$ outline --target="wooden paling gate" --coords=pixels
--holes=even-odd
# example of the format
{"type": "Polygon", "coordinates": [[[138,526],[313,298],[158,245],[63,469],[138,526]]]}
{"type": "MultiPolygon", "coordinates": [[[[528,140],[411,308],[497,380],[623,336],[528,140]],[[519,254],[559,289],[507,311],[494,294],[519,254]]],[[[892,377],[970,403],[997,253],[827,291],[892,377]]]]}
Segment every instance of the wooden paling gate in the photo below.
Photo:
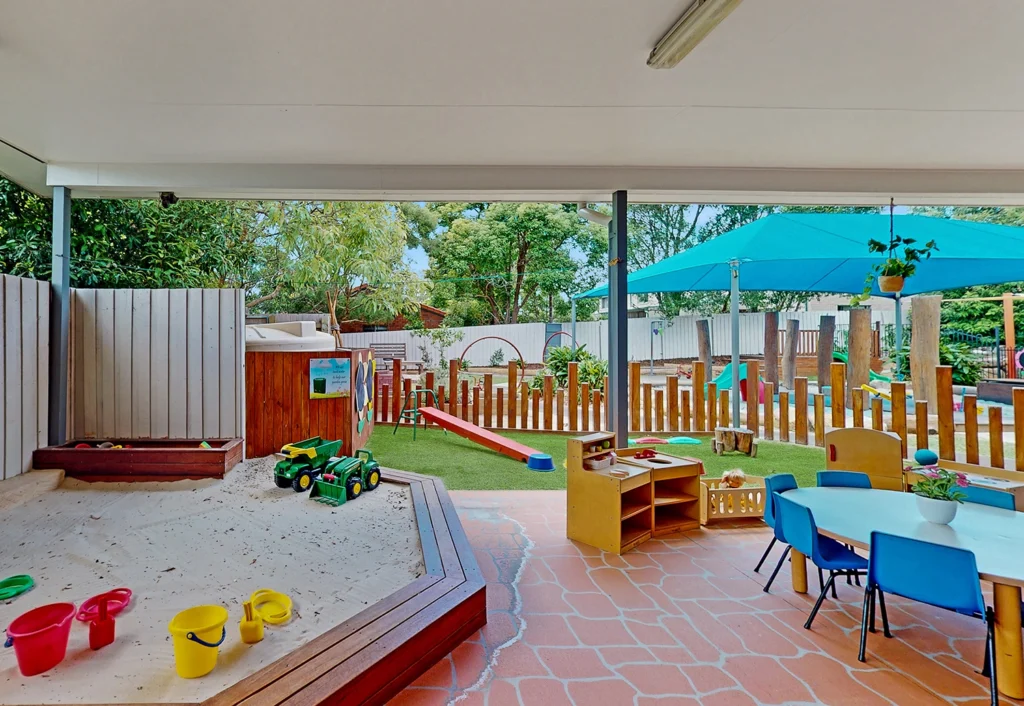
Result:
{"type": "MultiPolygon", "coordinates": [[[[630,363],[627,408],[631,433],[678,433],[697,436],[712,435],[716,426],[747,426],[760,438],[822,446],[827,428],[862,427],[890,430],[900,437],[906,457],[911,433],[918,449],[936,445],[940,459],[955,460],[955,435],[964,435],[967,464],[978,464],[982,456],[978,433],[985,424],[989,430],[988,454],[990,467],[1006,467],[1003,443],[1003,409],[989,404],[981,415],[976,395],[961,396],[965,418],[960,430],[954,422],[954,391],[950,366],[935,367],[938,392],[935,406],[938,432],[935,442],[930,438],[927,400],[909,400],[906,383],[892,382],[889,423],[884,419],[883,400],[859,388],[847,389],[847,365],[832,362],[830,406],[822,393],[809,394],[807,377],[795,377],[794,389],[777,391],[771,383],[765,383],[762,401],[748,406],[743,420],[730,420],[730,391],[710,383],[703,362],[694,362],[691,385],[680,384],[678,376],[668,375],[661,384],[642,381],[640,362],[630,363]]],[[[434,375],[428,372],[427,387],[434,390],[440,406],[456,416],[487,428],[579,432],[603,430],[608,417],[608,400],[601,390],[579,382],[577,365],[571,362],[566,388],[557,387],[552,376],[545,376],[537,389],[521,381],[521,370],[510,362],[507,389],[495,387],[492,374],[486,374],[472,388],[465,373],[459,385],[434,385],[434,375]]],[[[393,424],[405,396],[393,394],[391,381],[377,386],[377,422],[393,424]]],[[[1024,471],[1024,387],[1013,391],[1015,447],[1014,469],[1024,471]]],[[[759,361],[748,361],[746,386],[753,396],[759,388],[759,361]]],[[[450,374],[459,372],[458,361],[453,361],[450,374]]],[[[412,390],[411,381],[405,380],[405,392],[412,390]]],[[[401,361],[395,361],[395,369],[401,371],[401,361]]]]}

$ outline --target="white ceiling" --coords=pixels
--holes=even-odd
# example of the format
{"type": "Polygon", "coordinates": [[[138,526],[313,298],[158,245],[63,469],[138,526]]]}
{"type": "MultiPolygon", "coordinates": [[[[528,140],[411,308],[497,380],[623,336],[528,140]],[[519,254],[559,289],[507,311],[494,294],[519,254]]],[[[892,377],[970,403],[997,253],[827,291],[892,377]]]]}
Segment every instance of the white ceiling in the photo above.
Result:
{"type": "Polygon", "coordinates": [[[81,193],[146,193],[173,188],[183,195],[459,196],[601,197],[616,188],[630,188],[634,199],[758,199],[768,192],[796,200],[885,200],[896,190],[907,199],[1020,200],[1024,190],[1024,1],[1008,0],[746,0],[676,69],[657,72],[644,64],[651,48],[690,0],[221,0],[0,0],[0,141],[0,170],[38,189],[44,180],[72,185],[81,193]]]}

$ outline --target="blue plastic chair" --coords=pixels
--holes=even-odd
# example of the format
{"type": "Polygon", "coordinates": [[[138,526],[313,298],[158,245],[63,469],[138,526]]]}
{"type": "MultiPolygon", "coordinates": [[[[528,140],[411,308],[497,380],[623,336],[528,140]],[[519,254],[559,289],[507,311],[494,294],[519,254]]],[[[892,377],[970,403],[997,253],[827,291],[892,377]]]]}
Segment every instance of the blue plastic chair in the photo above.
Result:
{"type": "Polygon", "coordinates": [[[988,488],[971,485],[965,488],[958,489],[966,496],[964,500],[968,502],[1010,510],[1016,510],[1015,497],[1013,494],[988,488]]]}
{"type": "Polygon", "coordinates": [[[885,637],[891,637],[884,602],[883,591],[948,610],[985,619],[987,632],[984,673],[990,676],[990,696],[992,706],[998,705],[994,636],[994,611],[984,603],[974,554],[967,550],[874,531],[870,535],[870,559],[863,606],[860,645],[858,660],[864,662],[868,630],[874,632],[874,603],[876,592],[879,599],[885,637]]]}
{"type": "Polygon", "coordinates": [[[817,471],[817,485],[820,487],[838,487],[871,489],[870,477],[866,473],[850,471],[833,470],[817,471]]]}
{"type": "Polygon", "coordinates": [[[850,576],[865,572],[868,568],[868,560],[835,540],[819,535],[811,510],[781,495],[776,495],[777,524],[781,525],[783,533],[790,546],[810,558],[819,569],[827,570],[829,575],[813,608],[805,624],[805,629],[810,629],[814,619],[830,588],[834,589],[835,579],[837,575],[850,576]]]}
{"type": "MultiPolygon", "coordinates": [[[[775,493],[780,493],[797,488],[795,477],[791,474],[778,474],[765,477],[766,496],[765,500],[764,521],[770,527],[776,530],[768,546],[753,571],[758,572],[777,542],[787,543],[781,533],[781,529],[777,529],[776,515],[773,498],[775,493]]],[[[789,551],[788,545],[763,591],[768,592],[789,551]]]]}

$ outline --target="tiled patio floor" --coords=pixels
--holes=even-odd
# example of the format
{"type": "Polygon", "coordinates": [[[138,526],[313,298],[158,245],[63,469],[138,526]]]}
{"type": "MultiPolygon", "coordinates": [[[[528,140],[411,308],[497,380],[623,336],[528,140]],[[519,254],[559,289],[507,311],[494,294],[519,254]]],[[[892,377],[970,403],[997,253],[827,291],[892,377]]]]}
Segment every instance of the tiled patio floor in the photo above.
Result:
{"type": "Polygon", "coordinates": [[[966,704],[987,705],[987,680],[974,672],[982,660],[984,628],[982,622],[892,598],[886,602],[896,640],[870,635],[867,664],[856,662],[861,589],[840,584],[838,601],[827,600],[811,631],[801,627],[815,597],[793,593],[786,567],[767,596],[761,590],[769,572],[754,574],[752,569],[771,536],[762,524],[695,532],[664,541],[652,541],[620,558],[565,539],[565,493],[556,491],[513,492],[452,492],[488,584],[489,625],[391,702],[400,706],[458,703],[467,706],[543,705],[616,706],[621,704],[733,706],[756,704],[966,704]]]}

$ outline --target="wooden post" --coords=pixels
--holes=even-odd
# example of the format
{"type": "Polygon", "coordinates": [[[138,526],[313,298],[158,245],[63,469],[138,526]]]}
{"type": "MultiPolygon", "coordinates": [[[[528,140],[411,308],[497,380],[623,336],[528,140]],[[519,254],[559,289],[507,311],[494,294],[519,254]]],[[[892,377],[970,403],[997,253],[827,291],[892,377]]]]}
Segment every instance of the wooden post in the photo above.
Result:
{"type": "MultiPolygon", "coordinates": [[[[1011,351],[1015,350],[1015,333],[1014,306],[1014,301],[1013,294],[1006,291],[1003,295],[1003,310],[1004,322],[1005,340],[1008,356],[1012,355],[1011,351]]],[[[915,299],[915,305],[917,300],[915,299]]]]}
{"type": "Polygon", "coordinates": [[[891,430],[900,436],[901,442],[901,450],[904,458],[908,458],[908,441],[907,418],[906,387],[906,383],[894,381],[891,384],[891,430]]]}
{"type": "Polygon", "coordinates": [[[581,386],[580,392],[581,400],[581,431],[586,432],[590,431],[590,408],[591,396],[589,383],[585,382],[581,386]]]}
{"type": "Polygon", "coordinates": [[[937,407],[938,411],[939,457],[945,460],[956,460],[954,439],[955,433],[953,414],[952,366],[936,366],[933,375],[936,381],[936,393],[938,397],[937,407]]]}
{"type": "Polygon", "coordinates": [[[458,358],[454,358],[449,361],[449,375],[448,386],[450,393],[448,413],[453,416],[457,416],[459,387],[459,374],[461,370],[461,362],[458,358]]]}
{"type": "Polygon", "coordinates": [[[520,407],[520,429],[528,429],[529,399],[529,385],[524,381],[520,383],[519,399],[520,407]]]}
{"type": "Polygon", "coordinates": [[[665,395],[667,399],[668,429],[671,433],[679,430],[679,407],[678,378],[674,375],[669,375],[666,379],[666,388],[665,395]]]}
{"type": "Polygon", "coordinates": [[[774,395],[775,385],[770,382],[765,382],[763,415],[764,437],[770,440],[774,439],[775,434],[774,425],[775,420],[774,405],[774,395]]]}
{"type": "Polygon", "coordinates": [[[978,415],[977,408],[977,399],[976,395],[965,395],[963,401],[963,408],[965,423],[966,447],[966,463],[979,465],[978,415]]]}
{"type": "Polygon", "coordinates": [[[503,428],[504,424],[504,389],[499,387],[496,391],[496,427],[499,429],[503,428]]]}
{"type": "Polygon", "coordinates": [[[814,432],[815,446],[824,447],[825,424],[824,401],[824,395],[819,393],[813,395],[814,411],[814,432]]]}
{"type": "Polygon", "coordinates": [[[484,426],[489,428],[494,425],[493,408],[493,373],[485,373],[483,379],[484,391],[484,418],[483,422],[484,426]]]}
{"type": "Polygon", "coordinates": [[[697,431],[702,431],[706,429],[705,422],[704,394],[705,392],[705,364],[701,361],[696,361],[693,366],[692,385],[694,420],[693,428],[697,431]]]}
{"type": "MultiPolygon", "coordinates": [[[[800,324],[798,319],[791,319],[787,321],[783,360],[782,365],[782,379],[781,384],[788,390],[795,390],[795,382],[797,366],[797,355],[799,340],[800,324]]],[[[799,413],[797,417],[799,420],[799,413]]]]}
{"type": "Polygon", "coordinates": [[[446,391],[444,385],[438,385],[437,390],[438,404],[438,408],[443,411],[446,406],[446,391]]]}
{"type": "Polygon", "coordinates": [[[847,384],[847,395],[852,397],[852,390],[861,388],[862,384],[869,384],[872,342],[873,336],[871,325],[871,312],[869,307],[859,307],[850,310],[850,325],[847,346],[848,355],[847,384]]]}
{"type": "MultiPolygon", "coordinates": [[[[425,373],[425,384],[427,390],[435,390],[435,374],[432,370],[425,373]]],[[[427,400],[423,406],[433,406],[433,401],[430,395],[426,395],[427,400]]]]}
{"type": "Polygon", "coordinates": [[[640,392],[641,388],[641,368],[639,362],[634,361],[629,363],[629,424],[628,429],[631,431],[639,431],[641,427],[640,408],[641,396],[640,392]]]}
{"type": "Polygon", "coordinates": [[[773,385],[773,389],[777,389],[779,380],[778,319],[778,313],[773,311],[764,313],[764,371],[763,375],[765,382],[773,385]]]}
{"type": "Polygon", "coordinates": [[[695,322],[697,334],[698,360],[702,363],[707,374],[710,378],[712,371],[712,351],[708,319],[699,319],[695,322]]]}
{"type": "MultiPolygon", "coordinates": [[[[817,347],[817,374],[820,388],[824,381],[830,379],[830,373],[833,360],[836,320],[834,315],[824,315],[820,317],[817,347]]],[[[833,383],[832,393],[833,405],[835,398],[835,387],[833,383]]],[[[833,427],[837,426],[833,420],[833,427]]]]}
{"type": "MultiPolygon", "coordinates": [[[[830,363],[829,371],[831,398],[831,423],[833,428],[844,428],[846,416],[845,391],[845,377],[846,367],[842,362],[830,363]]],[[[851,390],[851,400],[853,395],[851,390]]]]}
{"type": "Polygon", "coordinates": [[[873,397],[871,401],[872,424],[872,428],[879,431],[884,431],[883,408],[882,399],[879,397],[873,397]]]}
{"type": "Polygon", "coordinates": [[[854,390],[852,398],[852,425],[856,428],[862,428],[864,425],[864,400],[865,390],[854,390]]]}
{"type": "Polygon", "coordinates": [[[473,424],[480,426],[481,424],[481,387],[477,385],[472,388],[472,416],[473,424]]]}
{"type": "Polygon", "coordinates": [[[926,400],[915,400],[915,426],[916,444],[918,449],[929,449],[928,413],[928,405],[926,400]]]}
{"type": "Polygon", "coordinates": [[[507,425],[509,429],[516,429],[516,398],[518,386],[518,365],[514,362],[509,361],[508,366],[508,423],[507,425]]]}
{"type": "Polygon", "coordinates": [[[602,422],[602,394],[601,390],[595,390],[593,393],[593,427],[594,431],[603,431],[602,422]]]}
{"type": "Polygon", "coordinates": [[[935,370],[939,363],[939,335],[941,300],[941,295],[927,296],[918,296],[913,297],[912,312],[912,333],[910,351],[910,370],[915,399],[928,401],[930,414],[938,414],[938,400],[935,370]]]}
{"type": "Polygon", "coordinates": [[[665,414],[664,403],[665,391],[659,388],[659,389],[655,391],[655,415],[654,419],[655,423],[655,431],[662,432],[665,428],[665,414]]]}
{"type": "Polygon", "coordinates": [[[790,408],[789,403],[789,393],[785,391],[779,392],[779,415],[780,419],[779,424],[779,440],[785,442],[789,442],[790,438],[789,433],[790,426],[789,413],[790,408]]]}
{"type": "Polygon", "coordinates": [[[759,436],[759,407],[760,401],[759,378],[758,361],[747,361],[747,428],[753,432],[755,438],[759,436]]]}
{"type": "Polygon", "coordinates": [[[564,412],[565,406],[564,395],[564,391],[561,387],[556,390],[556,406],[555,415],[556,429],[561,432],[565,427],[565,417],[564,412]]]}
{"type": "Polygon", "coordinates": [[[709,431],[713,431],[718,425],[717,405],[718,403],[717,386],[713,381],[707,384],[706,407],[706,416],[709,431]]]}
{"type": "Polygon", "coordinates": [[[729,390],[718,390],[719,408],[718,421],[719,425],[729,427],[730,425],[730,405],[729,390]]]}
{"type": "Polygon", "coordinates": [[[543,388],[544,414],[544,430],[551,430],[552,426],[554,382],[554,377],[551,375],[545,375],[544,379],[543,388]]]}
{"type": "Polygon", "coordinates": [[[797,444],[807,445],[808,441],[808,401],[807,378],[803,377],[794,378],[794,395],[795,439],[797,444]]]}
{"type": "Polygon", "coordinates": [[[643,416],[642,429],[648,432],[652,430],[652,423],[653,419],[652,410],[652,387],[651,383],[642,383],[643,416]]]}
{"type": "Polygon", "coordinates": [[[680,392],[680,411],[682,431],[691,431],[690,401],[690,391],[685,389],[680,392]]]}
{"type": "Polygon", "coordinates": [[[1018,387],[1014,387],[1012,396],[1014,413],[1015,464],[1016,471],[1024,471],[1024,388],[1018,387]]]}
{"type": "Polygon", "coordinates": [[[531,391],[532,411],[531,428],[535,430],[540,428],[541,413],[540,409],[541,391],[534,387],[531,391]]]}
{"type": "Polygon", "coordinates": [[[386,384],[381,386],[381,402],[380,407],[381,421],[387,423],[390,421],[389,416],[389,385],[386,384]]]}
{"type": "Polygon", "coordinates": [[[990,466],[996,468],[1004,468],[1005,462],[1004,457],[1003,434],[1002,407],[994,405],[989,405],[988,411],[990,449],[990,466]]]}
{"type": "Polygon", "coordinates": [[[461,419],[465,421],[469,419],[468,413],[469,413],[468,407],[469,403],[469,383],[467,379],[463,379],[460,383],[461,391],[460,390],[461,398],[461,419]]]}
{"type": "Polygon", "coordinates": [[[403,402],[401,398],[402,384],[403,377],[402,372],[402,358],[392,358],[392,381],[391,385],[392,395],[392,418],[397,422],[401,413],[403,402]]]}
{"type": "Polygon", "coordinates": [[[578,371],[578,363],[574,362],[568,362],[568,380],[567,384],[569,419],[569,431],[575,431],[578,429],[579,384],[578,371]]]}

